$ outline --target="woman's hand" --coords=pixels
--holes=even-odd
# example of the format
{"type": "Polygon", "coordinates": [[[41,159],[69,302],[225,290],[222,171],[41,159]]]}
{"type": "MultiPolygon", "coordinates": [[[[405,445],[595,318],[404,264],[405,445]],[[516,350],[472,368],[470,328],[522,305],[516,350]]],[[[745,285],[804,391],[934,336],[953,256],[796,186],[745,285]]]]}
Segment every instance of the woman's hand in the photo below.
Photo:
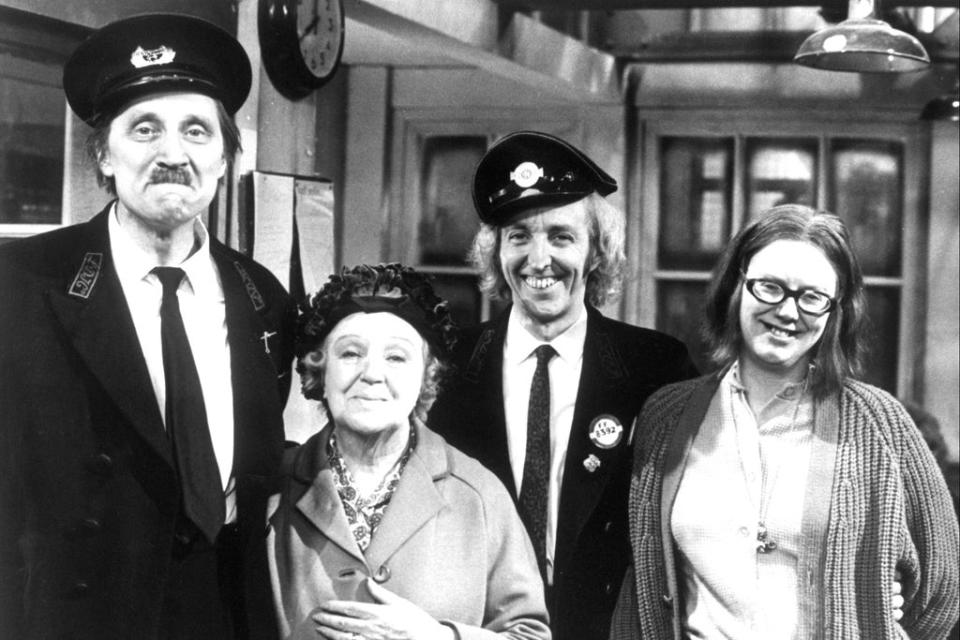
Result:
{"type": "Polygon", "coordinates": [[[377,604],[338,600],[328,601],[313,617],[318,634],[327,640],[454,640],[455,636],[453,629],[439,623],[415,604],[391,592],[368,578],[366,582],[370,594],[377,604]]]}

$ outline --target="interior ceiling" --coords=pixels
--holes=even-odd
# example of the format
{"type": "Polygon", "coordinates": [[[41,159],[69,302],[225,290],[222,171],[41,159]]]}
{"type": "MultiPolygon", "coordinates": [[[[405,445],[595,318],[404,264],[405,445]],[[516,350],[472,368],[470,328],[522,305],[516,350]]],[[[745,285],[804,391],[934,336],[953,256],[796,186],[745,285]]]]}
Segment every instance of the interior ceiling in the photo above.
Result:
{"type": "MultiPolygon", "coordinates": [[[[849,0],[559,0],[492,0],[502,7],[519,10],[568,11],[588,10],[593,11],[657,9],[761,7],[765,8],[782,7],[822,7],[828,13],[846,12],[849,0]]],[[[889,0],[881,3],[887,9],[898,7],[925,7],[956,8],[960,7],[958,0],[889,0]]],[[[882,0],[876,0],[875,4],[879,6],[882,0]]]]}

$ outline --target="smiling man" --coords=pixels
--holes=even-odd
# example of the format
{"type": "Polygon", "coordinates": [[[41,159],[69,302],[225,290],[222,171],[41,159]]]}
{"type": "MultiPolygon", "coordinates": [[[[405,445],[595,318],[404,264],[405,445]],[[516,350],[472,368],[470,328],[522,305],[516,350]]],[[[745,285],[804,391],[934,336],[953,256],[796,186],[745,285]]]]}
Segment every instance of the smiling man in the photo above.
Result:
{"type": "Polygon", "coordinates": [[[241,142],[232,116],[246,99],[252,78],[244,48],[231,35],[204,20],[178,15],[152,14],[123,19],[94,32],[69,58],[63,74],[69,106],[92,127],[88,147],[101,183],[115,198],[91,221],[4,245],[0,251],[0,619],[0,638],[264,639],[276,636],[263,541],[263,513],[283,449],[282,407],[288,390],[295,312],[290,298],[268,270],[211,238],[201,220],[241,142]]]}
{"type": "Polygon", "coordinates": [[[503,316],[465,333],[454,356],[457,375],[430,412],[430,424],[453,444],[478,459],[499,476],[513,496],[533,542],[545,582],[553,636],[557,640],[605,640],[620,584],[630,558],[626,508],[631,466],[630,429],[645,399],[660,386],[695,375],[685,345],[666,335],[606,318],[596,309],[618,297],[625,263],[625,222],[622,213],[603,198],[617,189],[617,182],[574,146],[544,133],[526,131],[510,134],[493,145],[476,168],[472,197],[482,224],[474,243],[473,259],[481,271],[484,291],[513,303],[503,316]]]}

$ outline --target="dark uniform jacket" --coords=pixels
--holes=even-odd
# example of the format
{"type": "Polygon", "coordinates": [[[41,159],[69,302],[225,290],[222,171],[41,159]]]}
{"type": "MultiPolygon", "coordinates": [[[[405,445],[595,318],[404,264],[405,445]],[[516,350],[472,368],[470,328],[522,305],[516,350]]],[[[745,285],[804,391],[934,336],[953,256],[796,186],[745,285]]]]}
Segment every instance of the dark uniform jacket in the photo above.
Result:
{"type": "MultiPolygon", "coordinates": [[[[547,600],[554,640],[606,640],[619,586],[630,560],[627,507],[632,458],[629,437],[632,424],[647,396],[663,385],[696,375],[684,344],[667,335],[608,319],[589,306],[582,367],[561,491],[552,588],[548,589],[547,600]],[[593,420],[604,415],[615,417],[623,427],[623,435],[617,445],[604,450],[589,439],[593,420]],[[592,454],[601,463],[590,472],[583,462],[592,454]]],[[[477,458],[501,479],[516,502],[517,492],[509,461],[502,389],[503,346],[508,324],[509,310],[498,319],[465,332],[454,353],[455,375],[438,399],[429,416],[430,426],[466,453],[477,458]]]]}
{"type": "MultiPolygon", "coordinates": [[[[0,639],[147,639],[155,637],[178,511],[179,491],[168,440],[128,306],[111,259],[108,231],[109,207],[89,222],[18,241],[0,248],[0,639]]],[[[294,307],[280,283],[263,267],[212,239],[210,249],[223,285],[231,362],[235,424],[234,470],[240,537],[245,550],[245,594],[250,636],[258,640],[276,635],[264,546],[264,512],[283,450],[282,408],[289,385],[294,307]]]]}

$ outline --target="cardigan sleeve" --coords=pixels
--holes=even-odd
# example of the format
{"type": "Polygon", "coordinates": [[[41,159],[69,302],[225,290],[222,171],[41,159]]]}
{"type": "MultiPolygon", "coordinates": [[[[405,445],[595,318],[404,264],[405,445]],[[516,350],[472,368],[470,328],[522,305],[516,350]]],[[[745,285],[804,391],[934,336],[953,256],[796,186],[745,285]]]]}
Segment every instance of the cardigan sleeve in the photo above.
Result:
{"type": "Polygon", "coordinates": [[[907,584],[906,594],[914,596],[905,603],[902,626],[911,638],[945,638],[957,620],[960,601],[960,578],[957,559],[960,548],[957,517],[944,478],[929,449],[903,407],[894,401],[893,413],[895,445],[899,453],[900,467],[905,497],[905,513],[908,529],[917,553],[919,580],[912,590],[907,584]]]}

